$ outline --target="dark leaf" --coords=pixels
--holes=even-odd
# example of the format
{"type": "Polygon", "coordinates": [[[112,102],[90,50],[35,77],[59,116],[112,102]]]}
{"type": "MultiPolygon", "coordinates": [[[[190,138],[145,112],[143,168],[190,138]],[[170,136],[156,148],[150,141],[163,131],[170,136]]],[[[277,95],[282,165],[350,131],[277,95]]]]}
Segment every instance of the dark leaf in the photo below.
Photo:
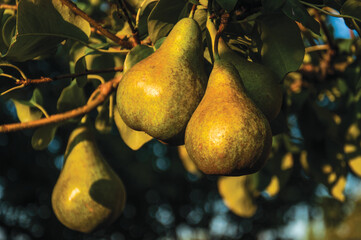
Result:
{"type": "Polygon", "coordinates": [[[255,38],[257,42],[257,46],[262,58],[262,62],[267,66],[276,72],[281,80],[288,72],[295,71],[299,68],[303,61],[305,50],[299,28],[295,22],[282,14],[273,14],[269,15],[264,15],[257,20],[257,32],[255,38]]]}
{"type": "Polygon", "coordinates": [[[282,10],[285,15],[294,20],[299,22],[307,28],[319,35],[320,35],[320,26],[318,22],[312,17],[309,14],[306,8],[297,0],[286,0],[284,5],[283,6],[282,10]]]}

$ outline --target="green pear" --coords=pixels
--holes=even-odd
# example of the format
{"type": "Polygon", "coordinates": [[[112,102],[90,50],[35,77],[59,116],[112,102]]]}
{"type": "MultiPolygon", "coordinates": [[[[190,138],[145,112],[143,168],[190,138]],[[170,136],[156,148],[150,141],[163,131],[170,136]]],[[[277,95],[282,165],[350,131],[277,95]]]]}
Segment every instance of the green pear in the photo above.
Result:
{"type": "Polygon", "coordinates": [[[244,87],[237,69],[228,61],[220,59],[215,61],[208,83],[204,97],[192,116],[186,129],[185,138],[185,144],[188,154],[200,170],[206,174],[223,175],[242,175],[254,173],[260,169],[265,163],[271,150],[272,140],[272,136],[269,123],[265,116],[248,96],[244,87]]]}
{"type": "Polygon", "coordinates": [[[207,76],[204,69],[203,52],[200,27],[196,21],[190,18],[183,18],[174,27],[159,49],[154,53],[136,64],[125,73],[118,87],[117,94],[117,105],[120,115],[125,123],[132,129],[145,132],[151,136],[165,142],[177,145],[184,143],[184,132],[187,124],[192,114],[203,97],[207,80],[207,76]]]}
{"type": "MultiPolygon", "coordinates": [[[[245,87],[246,91],[249,96],[270,121],[276,118],[280,111],[281,110],[283,95],[282,85],[280,84],[280,80],[275,73],[264,65],[249,61],[230,49],[225,41],[220,37],[218,45],[218,51],[220,58],[231,62],[237,69],[245,87]]],[[[207,24],[207,28],[212,39],[212,43],[214,43],[215,36],[217,32],[214,25],[208,17],[207,24]]]]}
{"type": "Polygon", "coordinates": [[[82,232],[87,233],[110,224],[118,218],[124,207],[126,195],[123,183],[117,175],[108,164],[98,149],[89,129],[85,126],[80,126],[71,133],[64,158],[65,163],[52,193],[52,206],[55,214],[61,223],[70,229],[82,232]]]}

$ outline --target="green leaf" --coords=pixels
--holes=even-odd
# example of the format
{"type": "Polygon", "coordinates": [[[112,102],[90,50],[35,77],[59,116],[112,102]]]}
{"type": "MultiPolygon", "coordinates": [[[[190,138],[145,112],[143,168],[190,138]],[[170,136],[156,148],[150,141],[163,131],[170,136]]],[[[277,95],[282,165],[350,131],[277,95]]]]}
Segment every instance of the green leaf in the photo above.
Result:
{"type": "Polygon", "coordinates": [[[16,32],[16,17],[14,16],[10,16],[12,17],[8,17],[4,23],[2,30],[2,38],[4,43],[6,47],[9,47],[11,43],[12,39],[16,32]]]}
{"type": "Polygon", "coordinates": [[[37,87],[33,92],[32,98],[30,100],[31,103],[35,103],[41,105],[43,104],[43,98],[41,93],[39,89],[37,87]]]}
{"type": "Polygon", "coordinates": [[[27,122],[36,120],[40,119],[43,113],[37,108],[27,101],[11,99],[14,102],[18,117],[20,122],[27,122]]]}
{"type": "Polygon", "coordinates": [[[137,27],[139,34],[140,38],[142,39],[148,35],[148,26],[147,21],[150,14],[153,9],[156,5],[158,1],[156,0],[146,0],[148,1],[144,1],[144,2],[141,6],[138,13],[139,19],[137,23],[137,27]]]}
{"type": "Polygon", "coordinates": [[[133,150],[137,150],[141,148],[144,144],[150,141],[150,140],[154,138],[150,136],[149,135],[142,131],[137,131],[130,128],[125,124],[120,115],[116,107],[114,110],[114,120],[118,129],[120,135],[122,139],[127,146],[133,150]]]}
{"type": "Polygon", "coordinates": [[[142,60],[154,53],[154,49],[151,47],[144,45],[138,45],[132,49],[127,55],[124,62],[124,73],[137,63],[142,60]]]}
{"type": "Polygon", "coordinates": [[[303,61],[305,49],[299,28],[296,23],[284,15],[278,14],[273,14],[271,15],[265,15],[258,20],[257,21],[258,32],[256,34],[255,38],[257,42],[257,46],[262,58],[263,63],[277,73],[281,80],[288,72],[295,71],[299,68],[303,61]]]}
{"type": "Polygon", "coordinates": [[[87,42],[91,32],[89,23],[72,12],[67,6],[63,5],[61,1],[57,0],[39,0],[35,1],[29,0],[21,0],[18,5],[17,19],[16,38],[13,38],[10,47],[6,53],[1,56],[13,61],[26,61],[38,56],[46,54],[57,46],[62,41],[68,38],[78,40],[83,42],[87,42]]]}
{"type": "Polygon", "coordinates": [[[156,50],[159,49],[162,44],[166,38],[167,37],[162,37],[164,38],[160,38],[154,45],[154,49],[156,50]]]}
{"type": "Polygon", "coordinates": [[[263,12],[267,13],[271,13],[276,11],[280,9],[282,7],[286,0],[262,0],[262,8],[263,12]]]}
{"type": "Polygon", "coordinates": [[[286,0],[285,4],[283,6],[282,10],[285,15],[294,20],[299,22],[307,28],[319,35],[320,35],[320,26],[318,22],[312,17],[309,14],[306,8],[297,0],[286,0]]]}
{"type": "Polygon", "coordinates": [[[84,92],[82,88],[78,87],[76,81],[72,81],[68,87],[64,88],[57,102],[57,108],[60,112],[64,112],[82,106],[86,104],[86,100],[84,92]]]}
{"type": "Polygon", "coordinates": [[[33,135],[31,141],[32,147],[36,150],[42,150],[46,148],[55,136],[56,131],[59,126],[59,124],[52,124],[44,126],[43,126],[37,129],[36,130],[33,135]]]}
{"type": "Polygon", "coordinates": [[[154,8],[148,18],[148,30],[151,41],[155,42],[159,39],[166,36],[170,31],[174,25],[178,22],[180,13],[185,6],[187,1],[181,0],[175,0],[171,1],[167,0],[160,0],[154,8]]]}
{"type": "Polygon", "coordinates": [[[32,98],[28,101],[12,99],[15,105],[17,112],[18,117],[21,122],[25,122],[37,120],[41,118],[43,114],[41,110],[36,107],[36,105],[42,105],[43,103],[43,98],[41,93],[39,89],[37,87],[33,92],[32,98]]]}
{"type": "Polygon", "coordinates": [[[222,7],[222,9],[226,10],[227,12],[231,12],[234,8],[236,5],[238,0],[216,0],[218,4],[222,7]]]}
{"type": "MultiPolygon", "coordinates": [[[[347,0],[342,6],[341,11],[340,9],[341,14],[348,15],[356,18],[361,19],[361,1],[357,0],[347,0]]],[[[356,27],[353,22],[349,19],[348,18],[344,18],[346,25],[352,29],[355,29],[356,27]]],[[[356,22],[359,27],[361,27],[361,23],[357,21],[356,22]]]]}

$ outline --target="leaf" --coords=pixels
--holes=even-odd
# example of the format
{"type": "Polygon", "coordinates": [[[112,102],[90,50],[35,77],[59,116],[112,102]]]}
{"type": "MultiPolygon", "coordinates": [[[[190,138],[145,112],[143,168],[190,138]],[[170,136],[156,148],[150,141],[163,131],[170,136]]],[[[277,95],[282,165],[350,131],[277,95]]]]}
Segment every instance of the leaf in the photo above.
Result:
{"type": "Polygon", "coordinates": [[[26,101],[11,99],[14,102],[17,114],[20,121],[21,122],[27,122],[36,120],[40,119],[43,113],[38,109],[32,105],[32,104],[27,101],[26,101]]]}
{"type": "Polygon", "coordinates": [[[156,50],[159,49],[162,44],[166,38],[167,37],[162,37],[164,38],[160,38],[154,45],[154,49],[156,50]]]}
{"type": "MultiPolygon", "coordinates": [[[[340,11],[341,13],[342,14],[351,16],[357,18],[361,20],[361,2],[358,0],[347,0],[342,6],[340,11]]],[[[345,22],[349,28],[354,29],[356,29],[356,25],[355,27],[354,24],[350,19],[346,18],[344,18],[345,22]]],[[[355,21],[359,27],[361,27],[361,23],[357,21],[355,21]]]]}
{"type": "Polygon", "coordinates": [[[39,89],[37,88],[35,89],[34,89],[32,97],[30,100],[31,103],[35,103],[41,105],[43,104],[43,97],[39,89]]]}
{"type": "Polygon", "coordinates": [[[137,63],[142,60],[154,53],[154,49],[151,47],[144,45],[137,45],[137,46],[130,50],[125,59],[124,64],[124,73],[137,63]]]}
{"type": "Polygon", "coordinates": [[[57,102],[57,109],[61,112],[63,112],[77,108],[86,104],[86,100],[84,92],[82,88],[78,87],[76,81],[72,81],[69,86],[63,89],[61,94],[57,102]]]}
{"type": "Polygon", "coordinates": [[[153,9],[156,5],[158,1],[156,0],[147,0],[142,3],[141,8],[137,11],[139,11],[138,14],[139,18],[137,23],[137,27],[139,34],[140,38],[142,39],[148,35],[148,26],[147,21],[150,14],[153,9]]]}
{"type": "Polygon", "coordinates": [[[339,177],[334,185],[332,186],[331,191],[332,196],[338,200],[342,202],[346,201],[345,200],[344,191],[346,184],[346,180],[345,176],[340,176],[342,177],[339,177]]]}
{"type": "Polygon", "coordinates": [[[124,122],[118,112],[117,108],[115,108],[114,111],[114,119],[119,132],[124,142],[127,146],[133,150],[137,150],[141,148],[145,143],[149,142],[152,138],[152,137],[145,133],[141,131],[136,131],[128,127],[124,122]]]}
{"type": "Polygon", "coordinates": [[[8,48],[10,46],[12,39],[14,36],[16,32],[16,17],[14,16],[12,16],[7,18],[2,27],[2,38],[3,42],[5,45],[4,47],[8,48]]]}
{"type": "Polygon", "coordinates": [[[46,54],[57,46],[62,40],[69,38],[85,42],[87,42],[91,32],[89,23],[75,14],[66,6],[62,4],[60,0],[39,0],[35,1],[29,0],[21,0],[18,5],[17,18],[16,38],[13,38],[10,46],[7,52],[1,56],[13,61],[26,61],[38,56],[46,54]]]}
{"type": "Polygon", "coordinates": [[[166,36],[173,27],[178,21],[179,16],[182,10],[186,4],[186,1],[182,0],[175,0],[171,1],[165,0],[159,0],[159,1],[152,11],[148,18],[148,32],[151,40],[154,43],[159,39],[166,36]]]}
{"type": "Polygon", "coordinates": [[[113,122],[111,118],[109,116],[109,106],[108,108],[109,103],[107,102],[105,102],[100,108],[100,110],[95,120],[95,127],[99,132],[104,133],[108,133],[111,131],[113,122]]]}
{"type": "Polygon", "coordinates": [[[306,8],[297,0],[286,0],[284,5],[283,6],[282,10],[285,15],[294,20],[299,22],[307,28],[319,35],[320,35],[320,26],[318,22],[312,17],[309,14],[306,8]]]}
{"type": "Polygon", "coordinates": [[[340,10],[342,6],[345,1],[346,0],[324,0],[324,3],[325,5],[335,9],[335,10],[340,11],[340,10]]]}
{"type": "Polygon", "coordinates": [[[276,11],[280,9],[282,7],[286,0],[262,0],[262,8],[263,12],[267,13],[271,13],[276,11]]]}
{"type": "Polygon", "coordinates": [[[247,176],[233,177],[220,177],[218,180],[218,190],[226,206],[234,213],[241,217],[252,217],[256,213],[257,207],[254,196],[249,190],[247,186],[250,183],[246,183],[251,179],[248,174],[247,176]]]}
{"type": "Polygon", "coordinates": [[[276,14],[263,16],[257,21],[258,27],[258,36],[255,36],[259,51],[261,55],[263,63],[276,72],[281,80],[288,72],[295,71],[299,68],[303,61],[305,50],[302,38],[301,37],[300,31],[296,23],[284,15],[276,14]]]}
{"type": "Polygon", "coordinates": [[[33,90],[33,94],[30,100],[28,101],[12,99],[15,105],[18,117],[20,121],[21,122],[25,122],[32,121],[40,119],[43,114],[42,111],[37,108],[36,105],[42,105],[43,103],[43,98],[41,93],[39,89],[37,88],[33,90]]]}
{"type": "Polygon", "coordinates": [[[226,10],[227,12],[231,12],[234,8],[236,5],[238,0],[216,0],[218,4],[222,7],[222,9],[226,10]]]}
{"type": "Polygon", "coordinates": [[[36,150],[42,150],[46,148],[48,148],[47,147],[54,137],[57,129],[59,126],[59,124],[52,124],[44,126],[43,126],[37,129],[36,130],[33,135],[31,141],[32,147],[36,150]]]}
{"type": "Polygon", "coordinates": [[[190,173],[197,176],[201,176],[202,174],[199,170],[198,168],[188,154],[187,149],[186,151],[185,145],[180,145],[182,146],[178,146],[178,153],[179,157],[181,160],[185,169],[190,173]]]}

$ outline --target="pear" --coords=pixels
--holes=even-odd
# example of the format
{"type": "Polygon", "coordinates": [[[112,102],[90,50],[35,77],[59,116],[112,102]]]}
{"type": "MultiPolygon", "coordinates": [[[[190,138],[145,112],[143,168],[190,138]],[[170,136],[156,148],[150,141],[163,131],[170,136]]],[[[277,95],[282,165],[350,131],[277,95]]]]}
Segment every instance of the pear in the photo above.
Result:
{"type": "Polygon", "coordinates": [[[105,160],[98,149],[89,129],[85,126],[80,126],[71,133],[68,143],[64,159],[65,163],[52,193],[52,206],[55,214],[61,223],[70,229],[82,232],[87,233],[110,224],[118,217],[124,208],[126,195],[123,183],[105,160]]]}
{"type": "Polygon", "coordinates": [[[154,53],[136,64],[125,73],[117,89],[117,105],[120,115],[125,123],[132,129],[145,132],[151,136],[164,142],[176,145],[181,145],[184,141],[184,132],[187,124],[192,114],[203,97],[206,86],[207,78],[204,68],[202,43],[201,38],[201,31],[197,22],[190,18],[183,18],[173,28],[159,49],[154,53]]]}
{"type": "MultiPolygon", "coordinates": [[[[220,58],[231,62],[237,69],[245,87],[247,93],[265,115],[269,121],[274,120],[281,110],[283,95],[282,85],[280,84],[280,80],[272,70],[261,64],[249,61],[230,49],[225,41],[220,37],[218,45],[218,51],[220,58]]],[[[208,17],[207,24],[207,28],[212,39],[212,43],[214,43],[215,36],[217,32],[214,25],[208,17]]]]}
{"type": "Polygon", "coordinates": [[[218,59],[214,63],[205,94],[201,102],[195,111],[190,120],[186,129],[185,138],[185,144],[188,154],[200,170],[206,174],[221,175],[242,175],[254,173],[260,169],[265,163],[271,150],[272,140],[272,136],[269,123],[265,116],[248,96],[244,87],[237,69],[229,62],[222,59],[218,59]]]}

